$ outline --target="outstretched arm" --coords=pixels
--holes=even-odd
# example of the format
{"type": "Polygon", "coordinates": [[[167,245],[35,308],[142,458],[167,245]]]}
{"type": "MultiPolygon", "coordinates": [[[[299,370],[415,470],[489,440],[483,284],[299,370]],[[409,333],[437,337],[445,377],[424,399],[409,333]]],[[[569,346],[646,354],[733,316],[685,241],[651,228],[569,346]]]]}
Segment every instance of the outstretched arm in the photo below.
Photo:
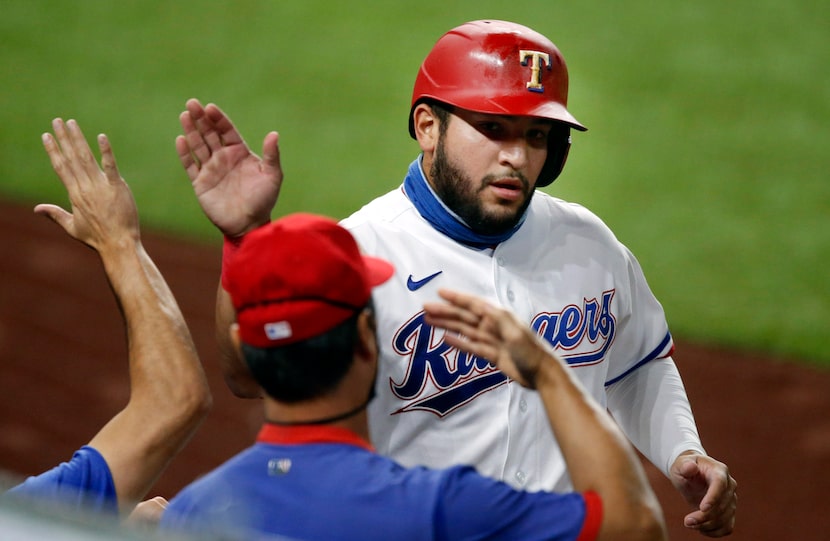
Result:
{"type": "Polygon", "coordinates": [[[594,491],[603,500],[603,518],[599,539],[646,540],[665,539],[666,535],[661,511],[636,454],[612,419],[584,389],[566,365],[522,322],[510,312],[497,308],[474,296],[444,290],[439,293],[446,303],[425,303],[426,320],[430,325],[448,330],[444,338],[447,344],[488,360],[510,378],[526,387],[537,390],[544,404],[550,424],[562,451],[575,489],[580,492],[594,491]]]}
{"type": "Polygon", "coordinates": [[[129,356],[130,396],[128,404],[95,435],[88,445],[98,450],[107,462],[112,475],[120,508],[127,511],[144,496],[169,462],[188,440],[207,414],[211,403],[210,391],[187,326],[171,291],[141,243],[137,210],[129,187],[120,176],[110,144],[105,135],[98,135],[102,169],[97,163],[77,123],[56,118],[53,122],[54,135],[43,134],[43,144],[54,168],[67,190],[71,204],[71,212],[50,204],[38,204],[34,211],[52,219],[72,237],[98,252],[126,324],[129,356]]]}
{"type": "MultiPolygon", "coordinates": [[[[176,138],[177,152],[204,213],[225,237],[225,258],[232,256],[233,248],[246,233],[270,221],[270,214],[277,201],[283,177],[280,161],[277,132],[268,133],[263,142],[262,159],[253,153],[227,115],[213,103],[203,107],[197,99],[189,99],[179,119],[184,133],[176,138]]],[[[234,394],[243,397],[260,397],[260,389],[249,373],[230,340],[229,329],[234,320],[234,312],[226,292],[220,283],[217,291],[216,314],[216,334],[225,381],[234,394]]]]}
{"type": "Polygon", "coordinates": [[[608,409],[630,439],[651,462],[666,474],[681,494],[694,508],[684,519],[684,525],[710,537],[728,536],[734,529],[737,507],[737,484],[725,464],[707,455],[701,444],[695,421],[680,374],[671,357],[651,361],[607,388],[608,409]]]}

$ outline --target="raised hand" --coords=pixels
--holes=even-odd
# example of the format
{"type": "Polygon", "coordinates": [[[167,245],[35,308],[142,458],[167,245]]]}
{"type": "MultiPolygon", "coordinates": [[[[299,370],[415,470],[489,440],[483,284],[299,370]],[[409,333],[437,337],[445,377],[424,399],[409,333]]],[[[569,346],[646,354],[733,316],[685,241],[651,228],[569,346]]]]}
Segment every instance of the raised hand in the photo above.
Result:
{"type": "Polygon", "coordinates": [[[485,359],[496,365],[505,375],[529,388],[535,388],[537,374],[542,363],[551,361],[553,355],[530,329],[510,312],[496,307],[477,297],[453,291],[440,290],[439,294],[446,302],[425,303],[424,307],[426,323],[449,331],[444,338],[446,343],[485,359]]]}
{"type": "Polygon", "coordinates": [[[129,187],[119,174],[112,149],[106,135],[98,135],[98,144],[101,154],[101,169],[92,153],[79,126],[73,119],[65,122],[57,117],[52,123],[54,134],[44,133],[42,139],[46,151],[50,158],[52,166],[67,190],[71,205],[71,213],[56,205],[50,204],[40,204],[35,207],[35,212],[47,216],[60,225],[69,235],[102,253],[128,239],[138,242],[140,234],[137,209],[129,187]]]}
{"type": "Polygon", "coordinates": [[[188,175],[200,205],[207,216],[226,236],[233,237],[242,235],[270,221],[270,214],[277,201],[283,177],[280,161],[277,131],[268,133],[263,142],[262,159],[252,152],[228,117],[214,103],[203,107],[197,99],[190,99],[179,117],[184,133],[176,138],[176,149],[182,164],[188,175]]]}

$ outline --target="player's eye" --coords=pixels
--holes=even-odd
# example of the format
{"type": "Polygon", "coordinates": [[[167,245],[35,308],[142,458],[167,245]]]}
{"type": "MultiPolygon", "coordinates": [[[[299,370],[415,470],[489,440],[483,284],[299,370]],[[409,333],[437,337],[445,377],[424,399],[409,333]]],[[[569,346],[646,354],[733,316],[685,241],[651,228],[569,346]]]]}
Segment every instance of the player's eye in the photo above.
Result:
{"type": "Polygon", "coordinates": [[[492,137],[496,136],[504,132],[504,128],[500,123],[491,121],[485,121],[479,123],[477,127],[479,131],[480,131],[492,137]]]}

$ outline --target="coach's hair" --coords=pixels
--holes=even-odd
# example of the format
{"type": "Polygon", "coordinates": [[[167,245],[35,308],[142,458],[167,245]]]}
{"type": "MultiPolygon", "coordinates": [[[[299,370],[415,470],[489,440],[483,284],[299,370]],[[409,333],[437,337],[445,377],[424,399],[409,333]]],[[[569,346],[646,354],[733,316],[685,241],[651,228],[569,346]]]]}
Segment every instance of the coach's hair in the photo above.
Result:
{"type": "Polygon", "coordinates": [[[294,403],[322,396],[336,387],[352,365],[355,345],[358,337],[357,321],[362,309],[344,321],[324,333],[296,343],[270,348],[261,348],[242,343],[242,350],[245,361],[254,379],[270,397],[285,403],[294,403]]]}

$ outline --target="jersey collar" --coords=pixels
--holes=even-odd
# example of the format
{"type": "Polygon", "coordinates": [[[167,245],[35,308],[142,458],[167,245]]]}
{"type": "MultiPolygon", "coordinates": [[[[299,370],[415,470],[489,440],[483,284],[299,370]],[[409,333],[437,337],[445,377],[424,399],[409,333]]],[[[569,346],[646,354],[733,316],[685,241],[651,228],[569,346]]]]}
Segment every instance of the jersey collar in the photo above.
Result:
{"type": "Polygon", "coordinates": [[[335,443],[353,445],[374,452],[374,447],[366,440],[350,430],[340,427],[325,425],[300,425],[284,426],[267,423],[262,426],[257,438],[257,442],[279,445],[297,445],[321,443],[335,443]]]}

